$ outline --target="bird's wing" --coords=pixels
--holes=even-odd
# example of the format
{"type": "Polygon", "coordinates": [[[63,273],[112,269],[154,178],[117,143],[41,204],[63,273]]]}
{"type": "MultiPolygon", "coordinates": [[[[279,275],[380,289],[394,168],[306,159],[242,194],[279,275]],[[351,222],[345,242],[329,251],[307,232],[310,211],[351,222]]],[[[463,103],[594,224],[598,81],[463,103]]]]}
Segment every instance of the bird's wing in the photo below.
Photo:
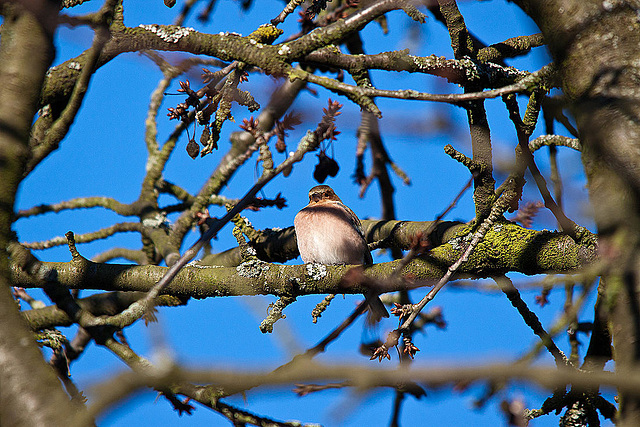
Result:
{"type": "MultiPolygon", "coordinates": [[[[340,207],[347,213],[348,219],[353,226],[357,231],[364,241],[365,246],[367,245],[366,238],[363,231],[361,222],[357,216],[349,207],[345,205],[341,202],[337,202],[340,207]]],[[[373,264],[372,254],[367,250],[364,255],[364,265],[369,265],[373,264]]]]}
{"type": "Polygon", "coordinates": [[[341,202],[337,202],[338,206],[339,206],[345,210],[345,211],[348,215],[348,219],[353,226],[363,238],[365,238],[361,223],[359,219],[355,213],[348,207],[342,203],[341,202]]]}

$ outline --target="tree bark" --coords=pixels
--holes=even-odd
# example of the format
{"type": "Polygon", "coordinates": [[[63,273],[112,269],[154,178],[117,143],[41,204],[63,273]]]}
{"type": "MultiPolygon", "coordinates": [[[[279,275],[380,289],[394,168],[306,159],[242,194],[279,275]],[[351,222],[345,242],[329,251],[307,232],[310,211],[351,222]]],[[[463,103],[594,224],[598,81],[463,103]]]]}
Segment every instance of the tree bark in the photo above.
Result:
{"type": "MultiPolygon", "coordinates": [[[[533,1],[521,0],[516,2],[530,15],[540,28],[559,69],[563,90],[576,121],[583,149],[583,161],[588,180],[589,192],[599,233],[600,257],[605,263],[603,269],[611,320],[610,327],[614,342],[616,369],[621,374],[638,368],[640,356],[640,310],[639,306],[640,270],[640,82],[640,27],[636,7],[629,1],[565,0],[533,1]]],[[[620,392],[619,425],[632,426],[640,425],[640,397],[620,392]]]]}
{"type": "Polygon", "coordinates": [[[64,392],[54,372],[45,362],[38,348],[33,335],[20,315],[16,303],[10,293],[10,280],[7,245],[11,238],[15,196],[25,165],[27,144],[31,123],[35,113],[45,73],[52,62],[54,51],[52,37],[60,2],[46,1],[33,1],[21,3],[6,2],[0,6],[4,17],[0,50],[0,142],[0,180],[3,184],[0,189],[0,326],[0,426],[41,426],[64,425],[75,409],[64,392]]]}

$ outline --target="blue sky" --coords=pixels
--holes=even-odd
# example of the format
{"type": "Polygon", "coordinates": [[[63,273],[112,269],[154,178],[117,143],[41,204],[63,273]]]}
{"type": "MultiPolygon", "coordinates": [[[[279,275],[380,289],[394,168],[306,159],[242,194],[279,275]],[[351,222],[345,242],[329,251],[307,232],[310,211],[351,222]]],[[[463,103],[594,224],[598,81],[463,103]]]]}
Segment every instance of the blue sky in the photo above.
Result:
{"type": "MultiPolygon", "coordinates": [[[[83,106],[70,132],[59,148],[22,183],[18,199],[18,209],[85,196],[106,195],[128,203],[137,198],[145,166],[144,123],[150,96],[162,74],[149,59],[137,54],[123,54],[99,70],[94,77],[83,106]]],[[[158,324],[148,328],[139,322],[126,332],[135,351],[152,359],[157,351],[157,334],[161,335],[177,361],[192,366],[272,369],[289,360],[292,349],[285,344],[292,336],[299,349],[312,346],[343,319],[359,298],[338,296],[316,326],[311,323],[310,311],[323,296],[301,298],[284,312],[288,319],[278,322],[272,335],[262,335],[257,328],[273,298],[257,297],[191,300],[187,307],[160,309],[158,324]]],[[[405,220],[433,220],[468,180],[468,171],[444,154],[442,147],[448,143],[464,153],[471,154],[465,112],[453,106],[383,99],[377,102],[384,115],[379,125],[390,156],[410,175],[413,185],[405,186],[395,176],[397,218],[405,220]],[[444,117],[454,125],[451,134],[433,128],[434,117],[444,117]]],[[[448,326],[444,331],[431,327],[413,340],[420,350],[415,366],[465,365],[514,360],[537,342],[534,336],[503,295],[445,288],[430,305],[442,306],[448,326]]],[[[287,388],[274,390],[256,390],[227,402],[281,420],[293,419],[330,425],[388,425],[394,393],[386,389],[362,395],[329,390],[299,399],[287,388]]],[[[481,395],[483,386],[472,387],[464,392],[432,391],[420,401],[407,397],[401,425],[426,424],[438,426],[461,425],[491,426],[505,424],[498,410],[500,398],[523,396],[529,408],[539,408],[548,392],[515,384],[479,410],[472,409],[473,400],[481,395]]],[[[345,104],[336,126],[342,132],[334,146],[341,173],[326,181],[361,218],[378,218],[381,206],[376,183],[361,200],[352,179],[359,108],[319,88],[317,97],[305,91],[293,106],[316,123],[329,96],[345,104]]],[[[431,17],[420,27],[400,11],[388,14],[390,32],[386,37],[375,23],[366,28],[363,37],[368,54],[411,46],[413,54],[452,56],[446,29],[431,17]],[[419,39],[409,39],[407,28],[419,34],[419,39]]],[[[230,425],[224,418],[200,406],[192,416],[178,417],[164,399],[155,400],[155,393],[147,392],[128,400],[98,423],[107,427],[140,424],[173,425],[230,425]]],[[[536,33],[536,27],[511,3],[495,0],[491,2],[459,2],[468,27],[488,45],[518,35],[536,33]]],[[[316,183],[311,179],[316,158],[311,154],[288,178],[278,177],[263,190],[268,198],[282,192],[288,203],[287,209],[244,213],[257,228],[290,226],[297,211],[307,203],[307,190],[316,183]]],[[[85,234],[123,219],[104,209],[56,213],[22,220],[15,225],[21,240],[29,242],[63,235],[67,230],[85,234]]],[[[245,35],[277,15],[284,3],[275,0],[258,2],[246,15],[235,1],[220,0],[210,23],[203,26],[192,17],[185,24],[206,32],[235,31],[245,35]]],[[[185,154],[186,137],[182,137],[164,176],[195,193],[228,147],[227,136],[238,128],[227,122],[217,152],[194,161],[185,154]]],[[[560,148],[559,157],[565,188],[566,215],[592,229],[579,154],[560,148]]],[[[92,345],[72,367],[73,377],[83,389],[128,368],[105,350],[92,345]]],[[[508,164],[513,157],[515,133],[500,99],[486,102],[496,165],[508,164]]],[[[372,80],[383,89],[410,88],[426,92],[448,92],[461,90],[430,76],[375,72],[372,80]]],[[[182,2],[173,9],[164,8],[161,1],[149,2],[125,1],[125,25],[172,23],[182,2]]],[[[322,361],[370,363],[357,354],[363,326],[358,322],[318,358],[322,361]]],[[[61,27],[56,35],[57,64],[80,53],[91,45],[92,31],[82,27],[73,29],[61,27]]],[[[547,327],[560,315],[565,292],[556,289],[545,309],[533,304],[537,291],[523,291],[523,297],[547,327]]],[[[113,246],[140,247],[138,235],[128,234],[80,246],[81,253],[88,258],[113,246]]],[[[250,160],[221,194],[234,198],[243,196],[255,180],[254,160],[250,160]]],[[[247,86],[261,105],[265,105],[275,84],[270,77],[251,76],[247,86]]],[[[543,48],[536,48],[528,57],[508,63],[534,72],[549,61],[543,48]]],[[[163,112],[183,99],[169,96],[158,119],[161,144],[175,126],[163,112]]],[[[468,221],[474,216],[469,192],[447,218],[468,221]]],[[[70,257],[66,247],[35,252],[44,261],[68,261],[70,257]]],[[[236,246],[228,225],[213,243],[214,251],[236,246]]],[[[552,215],[541,211],[532,228],[556,228],[552,215]]],[[[303,124],[289,134],[290,147],[314,124],[303,124]]],[[[541,199],[535,186],[527,183],[524,201],[541,199]]],[[[557,425],[557,416],[547,416],[532,422],[532,426],[557,425]]],[[[542,172],[549,177],[544,149],[535,155],[542,172]]],[[[85,13],[102,5],[89,1],[72,13],[85,13]]],[[[251,113],[237,107],[233,111],[238,124],[251,113]]],[[[283,26],[286,36],[296,31],[293,16],[283,26]]],[[[556,340],[562,350],[569,352],[566,336],[556,340]]],[[[384,333],[396,326],[389,320],[380,327],[384,333]]],[[[543,353],[538,363],[551,364],[553,359],[543,353]]],[[[532,279],[513,274],[516,285],[532,279]]],[[[416,302],[426,291],[417,289],[412,297],[416,302]]],[[[374,254],[377,262],[387,261],[389,256],[374,254]]],[[[197,86],[197,74],[190,74],[191,86],[197,86]]],[[[589,311],[579,317],[583,322],[593,317],[589,311]]],[[[505,174],[496,174],[498,184],[505,174]]],[[[63,330],[73,337],[73,328],[63,330]]],[[[584,351],[589,339],[583,336],[584,351]]],[[[395,357],[386,365],[398,363],[395,357]]],[[[179,87],[176,79],[172,92],[179,87]]]]}

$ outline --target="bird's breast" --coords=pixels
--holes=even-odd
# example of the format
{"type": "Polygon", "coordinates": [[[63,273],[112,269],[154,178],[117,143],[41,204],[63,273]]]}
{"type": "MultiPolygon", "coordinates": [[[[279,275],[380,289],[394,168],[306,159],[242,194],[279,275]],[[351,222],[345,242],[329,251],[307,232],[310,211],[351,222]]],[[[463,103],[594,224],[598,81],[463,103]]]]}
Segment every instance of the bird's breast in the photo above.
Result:
{"type": "Polygon", "coordinates": [[[368,252],[365,240],[352,223],[348,214],[341,209],[328,206],[310,206],[300,211],[296,216],[294,221],[298,246],[302,260],[306,263],[314,262],[325,264],[363,264],[365,259],[365,251],[368,252]]]}

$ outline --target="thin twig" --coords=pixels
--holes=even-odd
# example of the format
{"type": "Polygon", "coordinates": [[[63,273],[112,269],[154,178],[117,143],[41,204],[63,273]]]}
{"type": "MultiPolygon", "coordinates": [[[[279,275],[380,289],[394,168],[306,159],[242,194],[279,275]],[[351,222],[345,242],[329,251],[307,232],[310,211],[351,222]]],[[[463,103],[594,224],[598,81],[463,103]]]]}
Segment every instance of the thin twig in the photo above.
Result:
{"type": "MultiPolygon", "coordinates": [[[[142,232],[142,223],[124,222],[115,224],[97,231],[78,235],[76,237],[76,243],[86,243],[107,238],[117,233],[128,232],[142,232]]],[[[64,245],[68,243],[66,237],[59,236],[48,240],[39,242],[23,243],[21,244],[26,248],[39,250],[64,245]]]]}
{"type": "Polygon", "coordinates": [[[306,0],[290,0],[284,9],[280,12],[278,16],[270,21],[274,26],[276,26],[281,23],[285,20],[287,16],[294,12],[297,7],[302,4],[306,0]]]}
{"type": "MultiPolygon", "coordinates": [[[[554,69],[548,65],[517,82],[503,87],[486,91],[465,93],[461,94],[436,94],[421,92],[409,89],[403,90],[387,90],[349,85],[323,76],[319,76],[302,70],[298,70],[292,73],[292,78],[301,78],[306,81],[320,85],[328,89],[352,96],[354,101],[364,98],[371,98],[380,97],[410,100],[418,100],[440,102],[453,104],[464,106],[464,102],[495,98],[509,94],[529,92],[532,85],[544,76],[548,75],[554,69]]],[[[376,111],[371,110],[375,115],[376,111]]]]}
{"type": "Polygon", "coordinates": [[[535,314],[530,310],[522,299],[519,292],[508,277],[504,276],[494,277],[496,283],[509,299],[512,305],[516,308],[523,319],[536,335],[540,337],[542,343],[555,359],[557,367],[567,366],[569,361],[565,354],[556,346],[551,337],[545,330],[543,326],[535,314]]]}

